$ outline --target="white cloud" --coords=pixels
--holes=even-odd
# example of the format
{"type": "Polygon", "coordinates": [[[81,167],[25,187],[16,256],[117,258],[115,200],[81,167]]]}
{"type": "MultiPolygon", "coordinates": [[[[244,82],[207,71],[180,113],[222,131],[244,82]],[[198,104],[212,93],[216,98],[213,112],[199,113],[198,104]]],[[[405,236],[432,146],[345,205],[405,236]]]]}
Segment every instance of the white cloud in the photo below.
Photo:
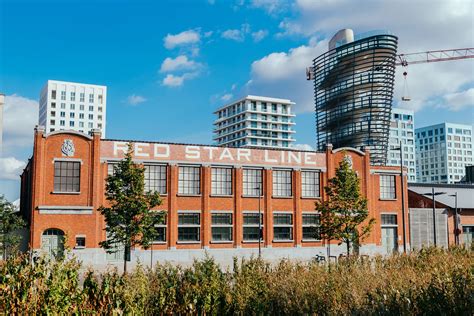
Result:
{"type": "Polygon", "coordinates": [[[474,107],[474,88],[470,88],[470,89],[459,92],[451,93],[444,95],[444,99],[446,103],[444,106],[451,109],[455,111],[458,111],[464,108],[469,107],[474,107]]]}
{"type": "Polygon", "coordinates": [[[146,101],[148,100],[142,96],[133,94],[129,96],[128,95],[127,102],[131,105],[137,105],[146,101]]]}
{"type": "Polygon", "coordinates": [[[3,129],[3,153],[7,152],[11,148],[25,147],[32,146],[33,142],[34,127],[38,124],[38,115],[39,109],[37,101],[13,94],[5,97],[5,103],[3,117],[4,126],[3,129]]]}
{"type": "Polygon", "coordinates": [[[27,164],[23,161],[17,160],[16,158],[12,157],[8,157],[4,158],[0,158],[0,180],[19,180],[19,177],[23,169],[26,165],[27,164]]]}
{"type": "Polygon", "coordinates": [[[160,69],[160,72],[172,72],[180,70],[193,70],[201,67],[202,65],[201,64],[189,59],[184,55],[180,55],[179,57],[173,58],[167,57],[163,62],[160,69]]]}
{"type": "Polygon", "coordinates": [[[200,40],[200,35],[198,31],[194,30],[187,30],[175,35],[169,34],[164,38],[164,44],[165,48],[170,49],[172,49],[176,47],[181,46],[198,43],[200,40]]]}
{"type": "Polygon", "coordinates": [[[221,33],[222,38],[223,38],[236,41],[243,41],[244,39],[244,35],[242,31],[237,29],[230,29],[225,31],[221,33]]]}
{"type": "Polygon", "coordinates": [[[164,86],[173,87],[177,87],[182,86],[186,79],[187,80],[192,79],[198,76],[198,72],[193,72],[191,73],[184,73],[183,75],[179,75],[167,74],[167,76],[163,79],[162,83],[164,86]]]}
{"type": "Polygon", "coordinates": [[[226,94],[225,94],[220,98],[221,100],[226,102],[233,98],[233,94],[228,93],[226,94]]]}
{"type": "MultiPolygon", "coordinates": [[[[280,22],[281,33],[276,36],[291,36],[324,39],[325,44],[342,27],[352,28],[358,34],[375,29],[387,29],[399,37],[398,53],[405,53],[474,46],[472,26],[474,15],[471,1],[456,0],[450,1],[412,1],[408,0],[392,1],[383,1],[369,0],[363,1],[341,0],[297,0],[292,9],[296,13],[280,22]]],[[[444,97],[451,97],[455,104],[462,104],[469,95],[466,88],[474,85],[474,60],[468,60],[434,63],[408,66],[408,85],[412,102],[401,102],[403,91],[403,68],[397,68],[394,95],[394,106],[408,108],[416,111],[430,105],[441,106],[439,99],[449,103],[444,97]]],[[[327,45],[314,45],[310,40],[309,44],[294,48],[286,52],[275,52],[253,62],[249,89],[256,89],[260,92],[270,94],[280,94],[284,85],[289,84],[285,90],[288,97],[296,102],[295,111],[314,111],[313,91],[312,83],[304,82],[304,68],[311,64],[311,60],[327,50],[327,45]]],[[[465,108],[467,106],[451,107],[452,109],[465,108]]],[[[262,3],[254,6],[265,8],[262,3]]],[[[269,3],[267,8],[273,8],[269,3]]]]}
{"type": "Polygon", "coordinates": [[[307,144],[295,144],[291,146],[293,148],[291,149],[302,150],[309,151],[313,151],[315,150],[311,145],[307,144]]]}
{"type": "Polygon", "coordinates": [[[273,15],[280,13],[287,10],[290,5],[289,1],[287,0],[251,0],[250,6],[254,8],[259,8],[265,10],[268,14],[273,15]]]}
{"type": "Polygon", "coordinates": [[[256,32],[251,33],[253,34],[252,35],[254,42],[259,42],[265,38],[268,34],[268,31],[266,30],[260,30],[256,32]]]}

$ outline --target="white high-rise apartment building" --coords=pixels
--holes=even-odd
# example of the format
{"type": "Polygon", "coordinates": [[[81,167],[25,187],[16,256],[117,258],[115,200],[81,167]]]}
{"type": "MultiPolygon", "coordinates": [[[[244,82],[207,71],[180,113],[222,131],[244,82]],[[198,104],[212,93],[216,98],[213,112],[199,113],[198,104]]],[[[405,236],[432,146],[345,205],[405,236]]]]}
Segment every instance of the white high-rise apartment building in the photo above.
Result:
{"type": "Polygon", "coordinates": [[[416,129],[417,182],[426,183],[455,183],[460,181],[465,175],[465,167],[474,164],[473,145],[473,140],[472,135],[473,127],[469,125],[446,123],[439,124],[416,129]]]}
{"type": "Polygon", "coordinates": [[[392,166],[400,166],[400,147],[400,142],[402,143],[403,153],[403,165],[408,169],[408,182],[416,182],[416,162],[415,147],[414,124],[414,111],[397,108],[392,108],[391,121],[390,125],[389,148],[387,157],[387,165],[392,166]]]}
{"type": "Polygon", "coordinates": [[[217,119],[214,122],[214,136],[213,138],[217,145],[233,147],[250,147],[289,148],[296,139],[292,136],[295,132],[291,127],[296,124],[293,119],[296,116],[291,112],[291,108],[294,103],[289,100],[276,98],[249,95],[245,97],[219,108],[213,113],[217,115],[217,119]]]}
{"type": "Polygon", "coordinates": [[[106,126],[106,110],[107,90],[106,86],[49,80],[41,91],[40,97],[39,118],[39,124],[44,126],[47,133],[59,130],[73,130],[82,132],[87,134],[93,129],[101,129],[102,137],[105,138],[106,126]]]}

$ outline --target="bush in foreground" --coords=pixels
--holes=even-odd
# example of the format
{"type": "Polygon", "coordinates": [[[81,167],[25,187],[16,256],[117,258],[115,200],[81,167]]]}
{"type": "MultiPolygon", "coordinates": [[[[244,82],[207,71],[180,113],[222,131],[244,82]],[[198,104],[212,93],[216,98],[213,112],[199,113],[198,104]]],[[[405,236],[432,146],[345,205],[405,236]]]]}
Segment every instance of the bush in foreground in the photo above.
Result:
{"type": "Polygon", "coordinates": [[[328,266],[285,261],[272,265],[257,259],[235,261],[232,271],[223,271],[210,257],[196,262],[190,267],[159,265],[152,271],[139,267],[129,274],[121,275],[116,270],[100,273],[89,271],[81,277],[78,272],[81,265],[74,259],[50,261],[43,258],[33,264],[26,256],[19,256],[0,263],[0,313],[41,314],[209,314],[217,315],[232,314],[320,314],[325,315],[346,314],[471,314],[474,309],[474,257],[472,252],[458,248],[447,250],[429,248],[416,253],[369,260],[352,259],[328,266]]]}

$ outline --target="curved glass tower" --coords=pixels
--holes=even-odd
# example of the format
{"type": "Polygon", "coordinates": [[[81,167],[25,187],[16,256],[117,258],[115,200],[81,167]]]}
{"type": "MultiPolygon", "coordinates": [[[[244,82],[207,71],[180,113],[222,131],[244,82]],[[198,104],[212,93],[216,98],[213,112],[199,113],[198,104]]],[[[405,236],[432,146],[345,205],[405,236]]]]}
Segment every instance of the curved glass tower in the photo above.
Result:
{"type": "Polygon", "coordinates": [[[346,29],[338,32],[329,43],[329,51],[313,60],[315,104],[316,115],[317,143],[319,150],[324,150],[327,144],[332,144],[335,148],[344,147],[352,147],[360,149],[369,147],[371,155],[371,164],[376,165],[382,165],[386,164],[390,123],[395,70],[395,61],[397,49],[397,37],[381,31],[363,34],[355,39],[351,30],[346,29]]]}

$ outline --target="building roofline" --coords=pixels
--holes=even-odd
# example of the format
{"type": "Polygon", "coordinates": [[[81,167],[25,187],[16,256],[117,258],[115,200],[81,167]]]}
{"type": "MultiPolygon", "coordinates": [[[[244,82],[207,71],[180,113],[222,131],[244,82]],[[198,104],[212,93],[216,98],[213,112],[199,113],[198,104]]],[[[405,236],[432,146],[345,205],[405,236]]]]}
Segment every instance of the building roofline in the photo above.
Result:
{"type": "Polygon", "coordinates": [[[86,83],[77,82],[58,80],[52,79],[48,79],[41,90],[44,90],[50,82],[53,83],[67,84],[78,85],[91,86],[103,88],[107,89],[107,86],[105,85],[96,84],[86,83]]]}
{"type": "Polygon", "coordinates": [[[413,187],[425,187],[430,188],[434,187],[457,188],[461,188],[474,189],[474,184],[466,184],[462,183],[458,184],[451,184],[433,183],[408,183],[408,188],[413,187]]]}
{"type": "Polygon", "coordinates": [[[295,105],[296,103],[288,99],[276,98],[272,97],[260,96],[252,95],[248,95],[236,99],[231,102],[217,108],[213,113],[215,114],[219,111],[236,103],[241,102],[248,99],[253,99],[265,101],[270,102],[275,102],[284,104],[288,104],[295,105]]]}

